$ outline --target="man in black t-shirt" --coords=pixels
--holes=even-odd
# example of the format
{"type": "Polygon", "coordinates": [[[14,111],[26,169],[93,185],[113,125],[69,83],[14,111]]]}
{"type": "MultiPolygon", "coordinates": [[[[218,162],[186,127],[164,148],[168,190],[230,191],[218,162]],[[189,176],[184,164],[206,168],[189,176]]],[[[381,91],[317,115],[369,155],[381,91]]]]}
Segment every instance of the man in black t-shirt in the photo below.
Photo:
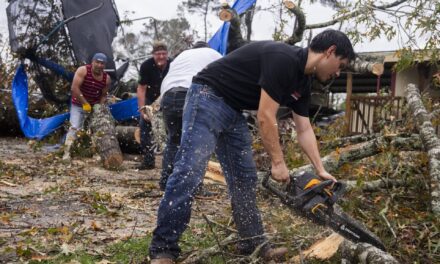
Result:
{"type": "Polygon", "coordinates": [[[155,158],[152,141],[152,132],[151,121],[146,113],[147,110],[144,106],[152,104],[160,95],[160,89],[162,81],[168,72],[171,60],[168,57],[167,46],[162,42],[158,41],[153,44],[152,58],[148,59],[141,64],[138,83],[137,92],[138,104],[140,115],[139,123],[141,132],[141,147],[143,158],[138,169],[142,170],[155,168],[155,158]]]}
{"type": "MultiPolygon", "coordinates": [[[[181,145],[175,159],[174,169],[168,180],[163,198],[159,207],[157,224],[150,247],[150,254],[153,264],[166,263],[173,263],[180,253],[178,241],[190,220],[191,205],[195,190],[203,178],[206,164],[211,155],[215,151],[225,175],[231,200],[233,218],[240,237],[238,248],[243,254],[250,254],[260,245],[266,242],[260,214],[256,205],[256,197],[257,175],[251,147],[252,139],[241,110],[258,110],[257,116],[261,135],[264,146],[271,158],[271,173],[274,180],[285,182],[290,181],[288,171],[279,141],[276,113],[280,105],[292,108],[297,134],[298,142],[315,167],[317,175],[324,179],[337,180],[323,168],[316,140],[308,115],[310,96],[310,84],[312,76],[323,82],[339,75],[341,70],[355,57],[352,45],[346,35],[337,30],[327,30],[314,37],[309,48],[301,48],[277,42],[269,41],[256,42],[243,46],[209,65],[195,76],[188,92],[183,117],[181,145]]],[[[260,255],[266,260],[286,258],[287,248],[273,248],[268,244],[263,244],[260,255]]]]}

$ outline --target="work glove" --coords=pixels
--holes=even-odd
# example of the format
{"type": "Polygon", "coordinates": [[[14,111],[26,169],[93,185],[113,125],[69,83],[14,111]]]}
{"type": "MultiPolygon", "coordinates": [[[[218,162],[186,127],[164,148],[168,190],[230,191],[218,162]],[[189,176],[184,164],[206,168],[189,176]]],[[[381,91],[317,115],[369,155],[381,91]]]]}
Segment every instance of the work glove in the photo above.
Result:
{"type": "Polygon", "coordinates": [[[150,122],[153,117],[153,107],[149,105],[145,105],[139,109],[139,111],[143,119],[150,122]]]}
{"type": "Polygon", "coordinates": [[[91,105],[88,103],[84,103],[82,106],[82,108],[85,112],[90,113],[91,113],[92,109],[91,105]]]}

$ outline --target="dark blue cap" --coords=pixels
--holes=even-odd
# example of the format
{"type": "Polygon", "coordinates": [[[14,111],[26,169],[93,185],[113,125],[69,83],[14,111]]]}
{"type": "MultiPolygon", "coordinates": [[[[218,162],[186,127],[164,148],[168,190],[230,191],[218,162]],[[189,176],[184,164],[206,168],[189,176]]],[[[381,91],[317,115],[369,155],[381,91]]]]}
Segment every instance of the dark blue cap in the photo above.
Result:
{"type": "Polygon", "coordinates": [[[105,63],[107,62],[107,56],[105,54],[101,53],[98,53],[94,54],[94,55],[92,59],[92,61],[94,60],[105,63]]]}

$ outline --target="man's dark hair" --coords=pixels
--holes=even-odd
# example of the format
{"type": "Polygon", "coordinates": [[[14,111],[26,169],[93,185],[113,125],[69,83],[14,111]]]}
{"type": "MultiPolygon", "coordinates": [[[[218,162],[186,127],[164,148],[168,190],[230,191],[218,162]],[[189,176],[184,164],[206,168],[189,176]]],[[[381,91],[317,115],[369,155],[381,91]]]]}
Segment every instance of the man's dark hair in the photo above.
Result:
{"type": "Polygon", "coordinates": [[[197,41],[197,43],[196,41],[192,47],[192,49],[202,48],[207,47],[209,47],[208,43],[204,41],[197,41]]]}
{"type": "Polygon", "coordinates": [[[341,56],[342,59],[346,58],[350,61],[354,60],[356,56],[351,43],[347,36],[341,31],[331,29],[327,29],[317,35],[313,38],[309,47],[313,52],[321,53],[323,52],[333,45],[337,46],[336,47],[335,56],[341,56]]]}

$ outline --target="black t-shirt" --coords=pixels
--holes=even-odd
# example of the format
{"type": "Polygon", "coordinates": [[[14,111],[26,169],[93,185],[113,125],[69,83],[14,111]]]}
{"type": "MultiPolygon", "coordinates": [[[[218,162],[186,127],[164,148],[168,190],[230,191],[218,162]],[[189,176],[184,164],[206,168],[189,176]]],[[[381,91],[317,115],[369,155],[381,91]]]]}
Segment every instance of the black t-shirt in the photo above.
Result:
{"type": "Polygon", "coordinates": [[[309,116],[310,91],[311,77],[304,74],[305,66],[307,61],[308,49],[288,45],[280,42],[268,41],[257,41],[244,46],[232,52],[226,56],[210,64],[193,78],[194,83],[207,84],[214,88],[225,100],[232,108],[239,110],[257,110],[259,103],[262,87],[270,97],[281,105],[290,107],[297,114],[303,116],[309,116]]]}
{"type": "Polygon", "coordinates": [[[168,58],[167,65],[164,70],[162,70],[156,66],[154,59],[150,58],[145,61],[141,64],[138,83],[141,85],[147,85],[146,99],[149,101],[145,103],[151,103],[155,101],[159,97],[160,93],[160,88],[163,80],[168,72],[170,64],[172,60],[168,58]]]}

